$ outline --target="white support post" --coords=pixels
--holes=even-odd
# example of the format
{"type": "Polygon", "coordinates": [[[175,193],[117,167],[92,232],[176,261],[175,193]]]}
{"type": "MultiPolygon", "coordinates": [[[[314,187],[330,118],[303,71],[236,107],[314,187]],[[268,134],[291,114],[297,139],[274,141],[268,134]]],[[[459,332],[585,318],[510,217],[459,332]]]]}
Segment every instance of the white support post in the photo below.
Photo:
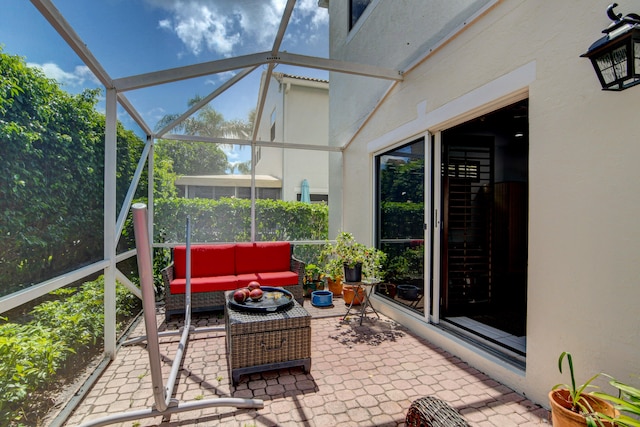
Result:
{"type": "Polygon", "coordinates": [[[148,186],[147,190],[148,198],[148,215],[149,219],[148,223],[149,245],[152,252],[152,260],[154,250],[153,246],[154,234],[154,230],[153,226],[154,222],[154,153],[155,144],[156,140],[149,135],[147,137],[149,147],[147,163],[148,169],[148,186]]]}
{"type": "Polygon", "coordinates": [[[115,235],[116,225],[116,170],[117,148],[116,126],[117,122],[117,95],[115,89],[106,89],[106,110],[104,164],[104,260],[110,262],[104,271],[104,351],[111,359],[115,359],[116,351],[116,241],[115,235]]]}
{"type": "MultiPolygon", "coordinates": [[[[434,136],[434,140],[431,165],[437,171],[431,175],[433,180],[430,187],[424,188],[433,188],[433,204],[431,207],[432,211],[424,214],[433,214],[433,222],[430,236],[433,236],[432,253],[431,278],[432,290],[430,303],[432,312],[431,322],[435,324],[440,323],[440,300],[441,296],[440,291],[441,272],[440,268],[441,264],[441,250],[442,212],[440,208],[442,205],[442,187],[441,174],[437,172],[441,164],[442,132],[436,132],[434,136]]],[[[424,309],[428,311],[426,303],[424,309]]]]}

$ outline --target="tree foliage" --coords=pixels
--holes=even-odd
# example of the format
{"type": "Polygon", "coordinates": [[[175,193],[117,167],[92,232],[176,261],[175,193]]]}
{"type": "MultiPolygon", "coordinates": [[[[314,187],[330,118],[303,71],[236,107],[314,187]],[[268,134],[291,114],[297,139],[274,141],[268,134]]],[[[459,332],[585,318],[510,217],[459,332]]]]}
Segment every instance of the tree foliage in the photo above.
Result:
{"type": "Polygon", "coordinates": [[[227,168],[227,159],[226,155],[219,146],[213,143],[184,141],[163,140],[159,140],[156,145],[156,159],[161,162],[171,161],[172,171],[179,175],[206,175],[223,174],[227,168]]]}
{"type": "MultiPolygon", "coordinates": [[[[231,148],[233,144],[228,144],[166,140],[160,139],[156,145],[157,159],[168,159],[172,161],[173,172],[180,175],[207,175],[224,174],[228,169],[232,174],[236,169],[244,173],[247,169],[247,165],[243,163],[237,164],[230,164],[223,148],[231,148]]],[[[256,111],[251,112],[247,121],[239,120],[225,120],[223,115],[215,110],[211,105],[206,104],[194,115],[185,119],[174,127],[171,131],[188,135],[216,138],[248,139],[251,135],[256,111]]],[[[177,113],[164,116],[157,124],[156,130],[162,129],[176,120],[179,116],[177,113]]],[[[188,101],[188,106],[191,107],[201,101],[202,97],[196,96],[188,101]]]]}
{"type": "MultiPolygon", "coordinates": [[[[41,71],[27,66],[23,58],[6,54],[0,50],[0,143],[2,147],[0,164],[0,296],[96,260],[102,258],[103,244],[104,116],[95,110],[100,90],[87,90],[74,96],[60,89],[56,82],[45,77],[41,71]]],[[[118,196],[121,201],[127,190],[143,145],[142,141],[131,132],[118,125],[118,196]]]]}

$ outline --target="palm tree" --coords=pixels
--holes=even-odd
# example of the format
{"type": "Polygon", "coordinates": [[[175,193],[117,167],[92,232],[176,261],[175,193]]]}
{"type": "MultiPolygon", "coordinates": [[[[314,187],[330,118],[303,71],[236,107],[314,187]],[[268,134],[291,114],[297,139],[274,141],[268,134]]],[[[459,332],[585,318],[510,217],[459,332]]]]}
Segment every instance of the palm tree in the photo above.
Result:
{"type": "MultiPolygon", "coordinates": [[[[250,161],[245,164],[237,164],[229,163],[223,148],[233,149],[234,145],[221,143],[214,144],[207,142],[186,142],[160,139],[158,146],[158,153],[162,156],[169,156],[173,161],[173,170],[179,174],[212,174],[223,173],[228,169],[232,175],[237,170],[243,173],[250,173],[250,161]]],[[[207,103],[193,115],[185,119],[173,128],[175,132],[198,136],[214,138],[247,139],[251,137],[255,115],[255,109],[250,112],[247,122],[239,119],[226,121],[223,116],[207,103]]],[[[164,116],[156,125],[156,130],[161,129],[173,122],[181,115],[177,114],[170,114],[164,116]]],[[[203,98],[197,95],[188,101],[189,108],[200,102],[203,98]]],[[[240,145],[241,150],[245,145],[240,145]]]]}
{"type": "MultiPolygon", "coordinates": [[[[238,119],[226,121],[221,113],[218,112],[208,104],[207,104],[194,115],[184,120],[175,127],[175,131],[190,135],[209,137],[220,137],[227,138],[246,139],[250,138],[255,118],[255,110],[252,110],[247,121],[238,119]]],[[[180,114],[170,114],[165,116],[156,124],[156,130],[161,129],[178,118],[180,114]]],[[[188,101],[188,106],[191,107],[202,100],[201,96],[197,95],[188,101]]]]}

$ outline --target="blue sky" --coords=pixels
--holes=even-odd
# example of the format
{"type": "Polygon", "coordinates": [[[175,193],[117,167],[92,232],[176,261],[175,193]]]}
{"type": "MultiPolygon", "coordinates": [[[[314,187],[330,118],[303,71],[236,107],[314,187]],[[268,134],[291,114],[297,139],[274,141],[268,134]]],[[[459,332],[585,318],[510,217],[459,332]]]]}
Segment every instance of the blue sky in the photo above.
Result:
{"type": "MultiPolygon", "coordinates": [[[[54,0],[54,4],[78,34],[112,78],[117,78],[270,50],[287,0],[54,0]]],[[[47,76],[55,79],[69,92],[76,93],[86,88],[101,87],[87,68],[29,1],[3,1],[3,21],[0,27],[0,41],[5,53],[24,57],[28,64],[42,68],[47,76]]],[[[230,77],[229,72],[129,92],[125,95],[151,127],[165,114],[182,113],[187,107],[187,101],[195,95],[206,96],[230,77]]],[[[328,57],[328,14],[326,9],[317,7],[317,0],[298,0],[280,50],[304,55],[328,57]]],[[[256,107],[260,75],[264,65],[212,102],[213,107],[228,119],[246,119],[250,110],[256,107]]],[[[317,78],[329,78],[325,71],[277,65],[276,71],[317,78]]],[[[138,130],[125,113],[118,117],[128,128],[138,130]]],[[[238,155],[247,156],[249,150],[234,151],[229,153],[230,162],[238,155]]]]}

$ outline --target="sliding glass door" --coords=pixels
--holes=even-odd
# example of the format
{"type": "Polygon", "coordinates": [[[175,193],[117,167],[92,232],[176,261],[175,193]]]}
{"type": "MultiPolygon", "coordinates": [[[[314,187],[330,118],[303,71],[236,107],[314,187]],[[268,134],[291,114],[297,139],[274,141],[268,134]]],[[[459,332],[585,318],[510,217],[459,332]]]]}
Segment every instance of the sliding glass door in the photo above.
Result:
{"type": "Polygon", "coordinates": [[[377,293],[394,302],[417,312],[424,313],[428,303],[428,290],[425,286],[425,145],[424,137],[376,156],[377,193],[376,210],[376,233],[377,247],[388,255],[385,267],[386,277],[384,282],[377,287],[377,293]]]}
{"type": "Polygon", "coordinates": [[[377,287],[376,294],[401,308],[420,313],[431,322],[443,325],[510,354],[524,357],[526,353],[528,234],[528,103],[526,99],[437,133],[427,140],[420,138],[375,156],[376,180],[376,245],[387,254],[385,281],[377,287]]]}

